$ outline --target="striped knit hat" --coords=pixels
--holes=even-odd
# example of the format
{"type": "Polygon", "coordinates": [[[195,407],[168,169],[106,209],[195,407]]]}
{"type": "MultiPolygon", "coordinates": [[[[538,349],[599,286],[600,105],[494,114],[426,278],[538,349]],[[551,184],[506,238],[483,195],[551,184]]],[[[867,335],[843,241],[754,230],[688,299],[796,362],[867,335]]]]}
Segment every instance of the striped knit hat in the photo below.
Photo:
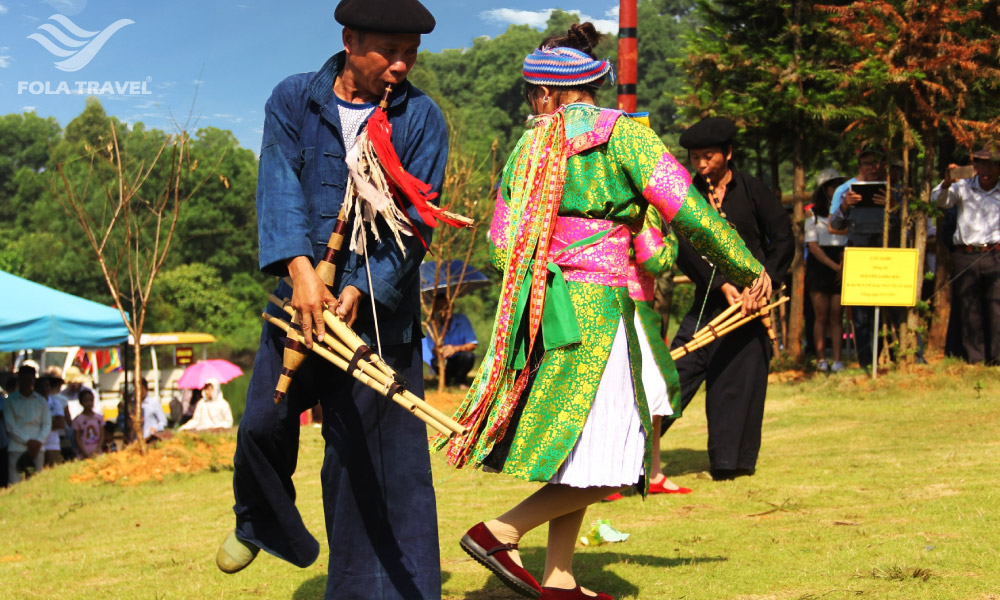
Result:
{"type": "Polygon", "coordinates": [[[525,80],[530,83],[544,85],[571,86],[595,82],[598,86],[612,68],[611,63],[605,60],[595,60],[583,51],[566,47],[555,47],[536,50],[525,58],[522,69],[525,80]]]}

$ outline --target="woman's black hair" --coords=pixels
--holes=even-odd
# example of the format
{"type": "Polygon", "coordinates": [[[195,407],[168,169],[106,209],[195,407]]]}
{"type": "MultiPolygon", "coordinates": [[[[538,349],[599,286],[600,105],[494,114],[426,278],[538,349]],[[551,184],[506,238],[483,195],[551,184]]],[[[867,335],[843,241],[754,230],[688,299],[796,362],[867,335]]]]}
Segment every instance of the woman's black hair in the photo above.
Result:
{"type": "MultiPolygon", "coordinates": [[[[588,54],[591,58],[596,60],[595,49],[605,36],[597,31],[594,25],[588,21],[581,24],[575,23],[571,25],[566,34],[562,36],[553,35],[544,39],[537,49],[546,49],[560,47],[572,48],[588,54]]],[[[558,91],[569,91],[574,90],[596,96],[596,91],[599,86],[599,81],[570,86],[558,86],[558,91]]],[[[530,98],[539,85],[525,81],[523,93],[525,98],[530,104],[530,98]]]]}
{"type": "Polygon", "coordinates": [[[812,210],[814,217],[821,217],[825,218],[829,216],[829,210],[832,200],[826,193],[825,189],[827,184],[825,184],[815,189],[812,198],[813,207],[812,210]]]}
{"type": "Polygon", "coordinates": [[[565,36],[551,36],[547,38],[539,45],[538,49],[544,49],[558,47],[566,47],[575,49],[586,53],[592,58],[596,60],[596,56],[593,51],[605,36],[599,33],[591,22],[586,22],[581,24],[574,23],[570,27],[565,36]]]}

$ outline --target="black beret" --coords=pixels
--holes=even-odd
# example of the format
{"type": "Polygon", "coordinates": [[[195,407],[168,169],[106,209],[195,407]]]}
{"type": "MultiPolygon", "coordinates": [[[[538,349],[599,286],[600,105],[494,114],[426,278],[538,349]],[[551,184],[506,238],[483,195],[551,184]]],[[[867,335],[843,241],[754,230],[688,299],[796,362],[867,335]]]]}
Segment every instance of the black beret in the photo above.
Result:
{"type": "Polygon", "coordinates": [[[417,0],[341,0],[337,6],[334,16],[336,21],[345,27],[365,31],[385,33],[429,34],[437,24],[431,13],[417,0]]]}
{"type": "Polygon", "coordinates": [[[886,155],[884,148],[877,143],[872,142],[864,145],[858,150],[857,155],[859,158],[865,155],[875,155],[880,158],[884,159],[886,155]]]}
{"type": "Polygon", "coordinates": [[[731,144],[737,132],[737,128],[734,122],[728,118],[718,117],[710,117],[701,120],[684,131],[680,136],[679,143],[682,147],[689,150],[716,147],[724,148],[731,144]]]}

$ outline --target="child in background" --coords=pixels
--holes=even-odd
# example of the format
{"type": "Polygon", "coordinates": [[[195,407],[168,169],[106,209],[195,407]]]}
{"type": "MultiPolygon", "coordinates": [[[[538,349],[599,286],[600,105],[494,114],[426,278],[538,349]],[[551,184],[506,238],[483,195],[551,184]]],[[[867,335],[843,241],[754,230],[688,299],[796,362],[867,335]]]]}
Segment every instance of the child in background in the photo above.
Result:
{"type": "Polygon", "coordinates": [[[84,411],[74,420],[72,424],[77,444],[83,458],[88,458],[102,450],[104,439],[104,419],[102,414],[95,413],[93,409],[94,403],[94,394],[88,390],[81,390],[79,394],[79,400],[84,411]]]}
{"type": "Polygon", "coordinates": [[[104,425],[104,435],[102,449],[103,453],[116,452],[119,450],[115,440],[116,428],[116,422],[112,421],[106,421],[104,425]]]}

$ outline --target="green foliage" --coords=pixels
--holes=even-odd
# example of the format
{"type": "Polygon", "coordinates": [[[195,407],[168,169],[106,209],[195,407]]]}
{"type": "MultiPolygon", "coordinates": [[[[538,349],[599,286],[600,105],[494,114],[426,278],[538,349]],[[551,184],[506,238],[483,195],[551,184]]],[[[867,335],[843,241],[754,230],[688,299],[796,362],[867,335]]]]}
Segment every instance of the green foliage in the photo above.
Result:
{"type": "Polygon", "coordinates": [[[220,339],[223,346],[235,351],[244,351],[256,347],[258,330],[256,314],[266,294],[265,288],[244,273],[234,277],[230,285],[225,284],[217,269],[205,263],[190,263],[162,272],[157,280],[156,293],[150,305],[149,321],[153,331],[196,331],[210,333],[220,339]]]}
{"type": "Polygon", "coordinates": [[[22,114],[11,114],[0,116],[0,222],[7,223],[14,221],[25,213],[30,213],[34,207],[28,202],[33,196],[27,191],[21,191],[21,186],[31,181],[34,175],[44,170],[47,165],[51,147],[57,143],[61,135],[61,129],[55,119],[51,117],[43,119],[31,112],[22,114]]]}
{"type": "Polygon", "coordinates": [[[806,166],[818,169],[835,162],[851,167],[845,159],[851,155],[851,147],[842,147],[839,130],[846,119],[872,115],[872,110],[864,104],[846,102],[850,92],[841,86],[840,72],[830,68],[833,53],[839,49],[827,24],[828,15],[803,0],[770,0],[749,3],[736,0],[698,0],[696,12],[704,27],[688,34],[688,94],[683,100],[691,117],[727,116],[747,131],[740,136],[740,145],[747,150],[762,145],[775,165],[789,155],[797,131],[808,137],[802,158],[806,166]]]}
{"type": "Polygon", "coordinates": [[[218,176],[207,182],[187,204],[179,219],[176,245],[170,258],[170,265],[202,262],[214,267],[226,282],[237,274],[257,273],[257,229],[255,200],[257,173],[257,161],[253,152],[240,146],[231,132],[213,128],[205,128],[198,131],[191,141],[191,156],[197,163],[218,162],[218,176]]]}
{"type": "MultiPolygon", "coordinates": [[[[107,304],[113,303],[90,245],[62,197],[69,185],[93,225],[108,222],[110,201],[118,194],[113,177],[111,127],[115,127],[125,172],[134,178],[156,159],[169,135],[138,123],[128,127],[107,114],[97,98],[89,98],[83,111],[62,130],[54,119],[42,119],[31,113],[0,116],[0,251],[0,269],[67,292],[107,304]],[[56,165],[61,163],[65,182],[56,165]]],[[[259,329],[257,315],[269,282],[257,269],[255,194],[258,161],[252,151],[240,147],[231,132],[205,127],[189,141],[190,156],[183,166],[181,196],[190,193],[197,182],[213,169],[219,174],[203,185],[181,210],[175,239],[162,273],[165,278],[150,301],[151,311],[146,331],[182,330],[209,331],[222,340],[214,351],[241,353],[256,346],[259,329]]],[[[150,170],[141,195],[134,200],[135,211],[167,186],[168,169],[150,170]]],[[[140,236],[151,236],[166,226],[147,219],[139,227],[140,236]]],[[[126,239],[124,232],[112,232],[107,244],[122,253],[126,239]]],[[[158,159],[167,167],[172,158],[164,152],[158,159]]],[[[113,261],[115,268],[122,269],[122,263],[113,261]]]]}
{"type": "Polygon", "coordinates": [[[685,78],[682,62],[686,55],[685,39],[690,31],[697,30],[700,25],[699,18],[694,10],[695,0],[644,0],[637,5],[638,37],[638,62],[637,109],[650,112],[651,125],[671,150],[677,150],[676,140],[682,128],[679,122],[682,117],[677,99],[683,95],[685,78]]]}

